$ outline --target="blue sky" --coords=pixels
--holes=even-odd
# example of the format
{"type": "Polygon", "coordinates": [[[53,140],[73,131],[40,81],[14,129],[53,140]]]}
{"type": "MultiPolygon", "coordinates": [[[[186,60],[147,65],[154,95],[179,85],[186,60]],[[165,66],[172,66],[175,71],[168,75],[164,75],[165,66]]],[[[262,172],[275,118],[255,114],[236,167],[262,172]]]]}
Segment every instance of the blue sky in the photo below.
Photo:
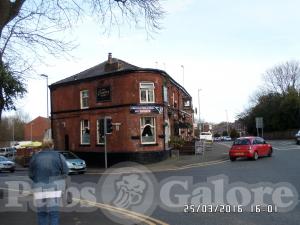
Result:
{"type": "MultiPolygon", "coordinates": [[[[193,97],[194,107],[198,107],[198,89],[203,89],[200,93],[200,104],[201,118],[210,122],[220,122],[226,120],[226,109],[229,121],[233,121],[236,115],[245,109],[249,104],[249,98],[262,82],[261,76],[269,68],[279,63],[294,59],[299,60],[300,44],[300,16],[299,11],[300,1],[294,0],[238,0],[167,0],[162,3],[167,13],[162,22],[163,30],[153,35],[154,39],[148,39],[144,30],[135,27],[121,26],[120,31],[115,30],[109,35],[103,34],[103,30],[92,19],[88,18],[64,35],[77,38],[79,46],[73,53],[74,59],[59,59],[47,58],[48,65],[41,65],[36,67],[37,73],[43,73],[48,75],[50,84],[79,72],[106,60],[108,52],[112,52],[113,56],[138,66],[163,69],[182,85],[183,71],[181,65],[184,65],[184,86],[193,97]]],[[[18,107],[34,118],[39,115],[46,116],[46,99],[45,80],[38,78],[28,80],[29,91],[26,98],[19,102],[18,107]]]]}

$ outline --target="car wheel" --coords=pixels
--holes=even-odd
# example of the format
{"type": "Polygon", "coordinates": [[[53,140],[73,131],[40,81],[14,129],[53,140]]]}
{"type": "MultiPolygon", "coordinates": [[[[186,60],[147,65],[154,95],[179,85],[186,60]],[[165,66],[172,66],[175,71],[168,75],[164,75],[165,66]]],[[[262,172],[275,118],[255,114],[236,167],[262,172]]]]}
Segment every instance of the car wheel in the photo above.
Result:
{"type": "Polygon", "coordinates": [[[258,158],[259,157],[257,152],[254,152],[253,160],[255,160],[255,162],[258,158]]]}
{"type": "Polygon", "coordinates": [[[13,169],[9,171],[12,173],[15,172],[15,169],[13,169]]]}
{"type": "Polygon", "coordinates": [[[237,159],[234,157],[230,157],[231,162],[232,161],[235,161],[237,159]]]}
{"type": "Polygon", "coordinates": [[[271,147],[269,150],[268,157],[271,157],[273,153],[273,151],[271,147]]]}
{"type": "Polygon", "coordinates": [[[299,139],[298,141],[297,139],[296,144],[299,145],[300,143],[299,139]]]}

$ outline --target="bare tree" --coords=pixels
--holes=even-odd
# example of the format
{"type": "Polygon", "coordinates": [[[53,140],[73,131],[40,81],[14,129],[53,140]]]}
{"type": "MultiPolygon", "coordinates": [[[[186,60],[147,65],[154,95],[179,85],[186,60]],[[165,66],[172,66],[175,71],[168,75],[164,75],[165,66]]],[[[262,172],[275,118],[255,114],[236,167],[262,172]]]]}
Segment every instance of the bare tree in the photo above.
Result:
{"type": "Polygon", "coordinates": [[[265,86],[264,85],[264,89],[268,92],[273,92],[282,94],[286,94],[289,90],[294,89],[292,90],[297,90],[299,89],[300,81],[300,65],[298,61],[290,61],[283,63],[276,66],[266,71],[263,77],[265,86]]]}
{"type": "MultiPolygon", "coordinates": [[[[0,0],[0,68],[9,68],[4,74],[14,74],[18,78],[26,78],[27,73],[32,71],[34,63],[43,61],[45,54],[57,57],[62,55],[67,56],[76,45],[74,40],[65,39],[65,34],[78,20],[88,16],[92,17],[98,21],[99,25],[109,31],[114,27],[118,28],[125,23],[127,24],[142,25],[148,34],[155,32],[160,29],[160,21],[164,14],[160,4],[160,0],[55,0],[0,0]]],[[[5,81],[0,73],[0,121],[3,110],[10,109],[5,107],[5,93],[3,85],[5,81]]],[[[14,95],[21,97],[24,93],[19,92],[14,95]]]]}

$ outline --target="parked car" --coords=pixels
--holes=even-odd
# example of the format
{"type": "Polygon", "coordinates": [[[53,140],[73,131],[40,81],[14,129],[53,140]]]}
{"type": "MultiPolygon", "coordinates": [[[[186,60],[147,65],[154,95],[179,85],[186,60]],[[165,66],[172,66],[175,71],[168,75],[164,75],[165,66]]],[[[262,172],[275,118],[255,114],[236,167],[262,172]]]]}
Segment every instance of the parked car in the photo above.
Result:
{"type": "Polygon", "coordinates": [[[223,136],[222,139],[224,141],[231,141],[233,139],[229,136],[223,136]]]}
{"type": "Polygon", "coordinates": [[[0,156],[8,157],[12,157],[16,155],[16,148],[14,147],[4,147],[0,148],[0,156]]]}
{"type": "Polygon", "coordinates": [[[235,161],[237,158],[244,157],[256,160],[260,157],[265,156],[271,157],[273,152],[273,148],[272,148],[271,144],[266,143],[266,142],[263,138],[259,137],[243,137],[235,140],[229,152],[229,156],[231,161],[235,161]]]}
{"type": "Polygon", "coordinates": [[[76,155],[73,153],[69,151],[58,151],[65,157],[67,165],[69,169],[69,173],[80,173],[82,174],[86,172],[86,165],[85,161],[81,159],[76,155]]]}
{"type": "Polygon", "coordinates": [[[0,156],[0,172],[4,171],[8,171],[13,172],[15,171],[15,163],[13,162],[7,158],[3,156],[0,156]]]}
{"type": "Polygon", "coordinates": [[[211,132],[201,132],[200,136],[200,140],[204,140],[209,142],[213,142],[213,136],[211,132]]]}
{"type": "Polygon", "coordinates": [[[296,144],[300,144],[300,130],[295,134],[296,144]]]}

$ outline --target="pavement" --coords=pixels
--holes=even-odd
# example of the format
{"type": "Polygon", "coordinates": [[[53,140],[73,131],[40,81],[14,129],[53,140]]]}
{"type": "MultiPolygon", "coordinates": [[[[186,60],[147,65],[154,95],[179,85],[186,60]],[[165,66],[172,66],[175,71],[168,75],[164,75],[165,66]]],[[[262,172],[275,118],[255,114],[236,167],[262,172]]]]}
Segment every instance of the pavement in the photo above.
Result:
{"type": "MultiPolygon", "coordinates": [[[[212,164],[228,160],[229,159],[228,154],[229,149],[232,143],[229,142],[215,142],[212,144],[207,146],[204,151],[201,152],[201,154],[176,154],[172,154],[172,156],[165,160],[155,163],[142,165],[142,167],[147,169],[153,172],[173,170],[178,170],[195,166],[199,166],[203,165],[212,164]]],[[[93,167],[87,169],[87,173],[105,173],[105,168],[97,168],[93,167]]],[[[27,167],[23,167],[19,165],[16,165],[16,171],[27,171],[28,169],[27,167]]]]}
{"type": "MultiPolygon", "coordinates": [[[[165,160],[155,163],[142,165],[143,168],[146,168],[152,172],[166,171],[171,170],[178,170],[195,166],[207,165],[229,160],[228,153],[232,143],[226,142],[227,143],[221,142],[215,142],[204,151],[200,154],[174,154],[169,158],[165,160]]],[[[105,172],[105,168],[88,168],[87,173],[100,173],[105,172]]]]}

